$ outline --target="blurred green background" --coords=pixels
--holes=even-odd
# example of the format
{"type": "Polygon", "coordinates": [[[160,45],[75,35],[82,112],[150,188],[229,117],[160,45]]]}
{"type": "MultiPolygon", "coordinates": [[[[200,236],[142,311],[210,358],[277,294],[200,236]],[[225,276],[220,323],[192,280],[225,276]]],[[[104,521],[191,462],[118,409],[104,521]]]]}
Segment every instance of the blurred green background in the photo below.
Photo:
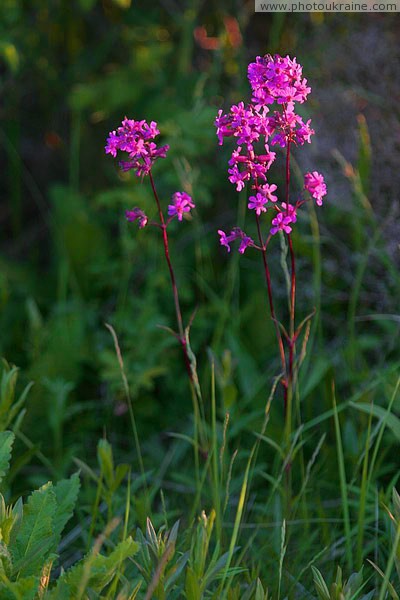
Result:
{"type": "MultiPolygon", "coordinates": [[[[263,274],[257,256],[227,255],[219,245],[216,230],[245,222],[245,197],[239,197],[227,179],[228,147],[218,148],[213,121],[219,108],[250,97],[245,68],[256,55],[275,52],[296,55],[313,90],[305,113],[317,131],[311,146],[295,152],[295,176],[305,169],[317,169],[326,175],[329,193],[323,210],[305,209],[293,237],[299,264],[298,284],[299,320],[317,307],[301,384],[303,417],[308,420],[330,407],[329,386],[333,375],[340,398],[366,388],[364,400],[373,398],[367,385],[379,375],[390,388],[399,356],[398,196],[400,173],[397,165],[400,136],[398,113],[400,20],[397,14],[253,14],[253,2],[163,0],[153,3],[124,0],[3,0],[0,6],[1,164],[0,355],[22,368],[22,380],[35,380],[23,428],[63,474],[76,454],[91,463],[98,437],[105,431],[119,451],[133,451],[125,401],[112,339],[104,324],[111,323],[118,334],[145,453],[156,456],[169,442],[161,432],[185,428],[193,411],[179,348],[160,325],[174,326],[174,309],[160,241],[155,230],[140,230],[124,221],[124,210],[138,205],[152,216],[156,210],[148,183],[119,172],[116,162],[104,155],[105,138],[125,117],[156,120],[171,152],[155,167],[155,177],[165,208],[172,192],[183,189],[192,194],[197,208],[191,221],[171,226],[172,259],[175,264],[186,322],[197,307],[191,336],[203,384],[208,386],[210,353],[216,360],[220,417],[228,410],[241,424],[243,436],[261,418],[266,392],[279,369],[273,328],[267,315],[263,274]]],[[[283,319],[286,311],[285,281],[281,271],[278,239],[271,257],[278,309],[283,319]]],[[[347,420],[345,430],[347,449],[355,458],[360,450],[355,420],[347,420]]],[[[274,427],[282,427],[282,411],[279,405],[273,408],[274,427]]],[[[272,176],[278,185],[283,177],[277,167],[272,176]]]]}

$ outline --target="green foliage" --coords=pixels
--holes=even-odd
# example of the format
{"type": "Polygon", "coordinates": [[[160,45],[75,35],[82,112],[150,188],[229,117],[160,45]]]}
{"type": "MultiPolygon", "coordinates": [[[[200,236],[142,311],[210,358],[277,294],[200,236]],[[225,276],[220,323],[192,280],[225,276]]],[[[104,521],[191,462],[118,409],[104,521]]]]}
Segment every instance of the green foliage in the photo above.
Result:
{"type": "Polygon", "coordinates": [[[0,383],[0,431],[4,432],[12,423],[16,429],[21,422],[25,412],[23,406],[33,383],[28,384],[18,397],[16,393],[16,388],[18,377],[18,368],[9,366],[7,362],[3,361],[0,383]]]}
{"type": "MultiPolygon", "coordinates": [[[[3,167],[0,274],[0,354],[22,366],[22,372],[4,362],[0,370],[0,598],[138,599],[257,600],[316,597],[327,598],[399,597],[399,498],[393,490],[398,483],[399,401],[398,391],[400,282],[390,206],[393,194],[389,175],[375,172],[376,160],[385,150],[395,156],[388,139],[379,140],[374,126],[378,106],[388,106],[388,97],[362,90],[362,76],[345,84],[345,68],[357,69],[357,59],[339,59],[339,77],[321,64],[325,55],[334,61],[333,39],[342,44],[363,33],[367,22],[356,16],[268,15],[255,22],[251,3],[219,2],[216,7],[192,0],[177,11],[170,0],[154,5],[127,0],[28,0],[0,2],[0,76],[3,95],[1,137],[3,167]],[[293,234],[299,268],[298,323],[316,307],[316,315],[302,328],[308,342],[298,346],[300,369],[294,409],[294,431],[289,443],[282,443],[283,411],[280,384],[272,381],[279,371],[273,325],[266,317],[264,287],[260,284],[259,265],[251,255],[226,257],[219,249],[216,230],[236,221],[253,235],[245,217],[246,197],[238,197],[226,179],[227,149],[217,155],[213,121],[219,108],[246,97],[245,67],[251,39],[252,54],[270,51],[302,55],[313,89],[332,89],[332,80],[364,115],[341,120],[343,129],[355,129],[354,143],[335,149],[327,137],[317,152],[330,168],[329,202],[317,218],[313,206],[302,214],[301,235],[293,234]],[[193,220],[172,231],[171,255],[176,269],[186,324],[197,306],[189,337],[203,402],[194,412],[178,347],[166,331],[174,322],[171,292],[156,230],[138,231],[124,220],[124,211],[138,204],[153,218],[155,208],[148,184],[120,171],[103,153],[104,139],[124,115],[157,120],[171,153],[154,171],[164,207],[177,188],[191,192],[197,205],[193,220]],[[127,386],[121,384],[121,366],[104,322],[114,325],[123,355],[127,386]],[[83,473],[80,500],[78,474],[51,485],[45,481],[69,476],[74,458],[83,473]],[[140,446],[132,437],[127,389],[132,402],[140,446]],[[231,41],[235,26],[246,43],[231,41]],[[213,40],[216,50],[203,48],[201,39],[213,40]],[[338,564],[348,573],[359,571],[345,582],[338,564]],[[201,452],[197,453],[196,426],[201,433],[201,452]],[[332,380],[336,388],[336,405],[332,407],[332,380]]],[[[271,248],[271,265],[280,313],[286,311],[285,280],[279,275],[285,249],[271,248]]],[[[315,96],[314,107],[324,113],[324,95],[315,96]]],[[[382,53],[387,33],[378,37],[382,53]]]]}
{"type": "Polygon", "coordinates": [[[363,594],[363,586],[364,588],[362,572],[355,573],[351,575],[348,581],[343,581],[342,569],[338,568],[335,580],[332,583],[328,589],[328,587],[320,572],[314,567],[312,567],[315,587],[320,600],[348,600],[352,599],[367,600],[371,600],[374,596],[374,591],[367,594],[363,594]]]}
{"type": "Polygon", "coordinates": [[[50,600],[65,600],[72,598],[81,599],[87,597],[86,595],[89,591],[99,593],[109,584],[116,572],[122,562],[134,556],[137,552],[139,546],[129,537],[118,545],[108,556],[103,556],[95,549],[80,563],[72,568],[66,573],[60,577],[55,587],[46,597],[50,600]]]}
{"type": "MultiPolygon", "coordinates": [[[[50,575],[53,564],[57,557],[57,551],[65,526],[71,518],[76,504],[80,487],[79,474],[74,474],[69,479],[61,481],[54,486],[50,481],[31,494],[24,505],[20,499],[12,506],[7,506],[4,497],[0,494],[0,570],[1,574],[0,591],[2,598],[40,599],[84,598],[89,591],[99,593],[108,585],[121,565],[138,551],[139,545],[129,537],[117,545],[107,556],[100,554],[100,545],[97,541],[91,553],[73,567],[59,576],[55,585],[50,584],[50,575]]],[[[0,437],[0,462],[5,473],[8,468],[14,435],[10,432],[1,432],[0,437]]]]}
{"type": "Polygon", "coordinates": [[[11,457],[11,453],[12,447],[14,440],[14,436],[11,432],[7,431],[2,431],[0,434],[0,483],[4,477],[7,473],[11,457]]]}

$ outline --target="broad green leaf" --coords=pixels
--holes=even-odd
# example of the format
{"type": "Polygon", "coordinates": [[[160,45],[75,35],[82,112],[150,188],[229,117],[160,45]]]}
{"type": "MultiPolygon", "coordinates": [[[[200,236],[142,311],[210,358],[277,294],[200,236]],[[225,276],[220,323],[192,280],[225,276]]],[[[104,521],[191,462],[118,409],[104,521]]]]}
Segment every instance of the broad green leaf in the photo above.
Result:
{"type": "MultiPolygon", "coordinates": [[[[75,472],[69,479],[60,481],[54,488],[54,492],[56,497],[57,505],[56,511],[53,518],[53,532],[56,545],[59,543],[63,529],[72,516],[79,492],[80,486],[79,474],[75,472]]],[[[56,551],[56,546],[52,549],[56,551]]]]}
{"type": "Polygon", "coordinates": [[[77,597],[88,588],[94,592],[100,593],[111,580],[117,569],[123,561],[137,553],[140,546],[129,537],[118,545],[115,549],[108,557],[100,554],[90,554],[82,561],[65,573],[60,576],[55,587],[48,596],[49,600],[63,600],[77,597]]]}
{"type": "Polygon", "coordinates": [[[53,530],[53,519],[57,509],[56,496],[53,487],[51,483],[47,483],[38,490],[33,492],[29,498],[27,503],[24,507],[22,522],[15,535],[12,530],[10,541],[10,549],[14,560],[13,571],[19,577],[26,577],[37,574],[40,570],[48,556],[50,551],[54,545],[55,537],[53,530]]]}
{"type": "Polygon", "coordinates": [[[39,578],[31,576],[29,577],[23,578],[15,582],[13,581],[2,581],[0,584],[0,596],[1,600],[33,600],[37,597],[37,593],[39,585],[39,578]]]}
{"type": "MultiPolygon", "coordinates": [[[[12,568],[12,558],[7,546],[4,541],[0,541],[0,573],[7,575],[10,575],[12,568]]],[[[3,538],[3,525],[1,533],[3,538]]]]}

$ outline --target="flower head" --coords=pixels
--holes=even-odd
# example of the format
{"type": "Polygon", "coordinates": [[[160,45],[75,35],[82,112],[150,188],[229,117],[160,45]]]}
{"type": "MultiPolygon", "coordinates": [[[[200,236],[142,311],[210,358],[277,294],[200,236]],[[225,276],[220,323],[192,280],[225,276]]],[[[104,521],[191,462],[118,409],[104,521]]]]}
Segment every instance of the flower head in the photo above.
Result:
{"type": "Polygon", "coordinates": [[[256,213],[259,217],[262,212],[266,212],[267,210],[266,206],[265,205],[268,201],[267,197],[263,194],[259,192],[254,196],[250,196],[249,198],[248,207],[250,210],[255,210],[256,213]]]}
{"type": "Polygon", "coordinates": [[[172,197],[172,203],[168,207],[168,214],[172,217],[177,216],[179,221],[182,221],[184,211],[185,212],[189,212],[193,208],[195,208],[195,205],[192,200],[191,196],[184,192],[175,192],[172,197]]]}
{"type": "Polygon", "coordinates": [[[229,113],[224,115],[222,110],[219,110],[215,123],[220,146],[223,144],[224,137],[236,137],[238,145],[251,144],[260,139],[260,136],[268,134],[268,121],[265,116],[265,111],[262,113],[256,111],[252,105],[245,105],[242,101],[237,105],[232,105],[229,113]]]}
{"type": "Polygon", "coordinates": [[[302,66],[296,62],[296,58],[267,55],[263,57],[257,57],[255,62],[251,63],[248,68],[248,77],[253,93],[253,101],[256,107],[264,105],[274,104],[275,100],[278,104],[283,104],[296,101],[303,104],[311,90],[307,85],[307,80],[302,77],[302,66]]]}
{"type": "Polygon", "coordinates": [[[138,219],[138,224],[141,229],[145,227],[146,226],[148,222],[148,218],[144,212],[140,209],[136,207],[131,210],[127,210],[125,214],[128,221],[133,222],[138,219]]]}
{"type": "Polygon", "coordinates": [[[254,242],[251,237],[245,235],[241,238],[241,242],[239,246],[238,251],[241,254],[243,254],[248,247],[251,246],[250,247],[254,245],[254,242]]]}
{"type": "Polygon", "coordinates": [[[125,172],[134,168],[137,176],[147,175],[150,171],[154,163],[157,158],[165,158],[169,147],[167,144],[158,148],[154,140],[160,133],[157,127],[157,122],[151,121],[149,125],[145,120],[137,121],[125,117],[120,126],[109,134],[105,148],[106,153],[116,157],[118,151],[127,153],[127,160],[121,161],[120,166],[125,172]]]}
{"type": "Polygon", "coordinates": [[[306,189],[316,201],[317,205],[322,206],[322,198],[327,194],[327,190],[323,175],[315,171],[311,173],[306,173],[304,177],[304,189],[306,189]]]}
{"type": "Polygon", "coordinates": [[[282,202],[282,206],[283,210],[277,213],[277,214],[272,221],[272,226],[270,232],[273,235],[279,231],[283,231],[287,234],[291,233],[292,229],[290,225],[291,223],[295,223],[297,219],[296,211],[296,207],[292,205],[282,202]]]}
{"type": "Polygon", "coordinates": [[[228,236],[223,230],[218,230],[218,234],[220,235],[220,244],[226,247],[229,253],[231,249],[230,244],[234,241],[240,238],[241,242],[238,250],[242,255],[249,246],[254,246],[254,241],[248,236],[239,228],[235,227],[228,236]]]}

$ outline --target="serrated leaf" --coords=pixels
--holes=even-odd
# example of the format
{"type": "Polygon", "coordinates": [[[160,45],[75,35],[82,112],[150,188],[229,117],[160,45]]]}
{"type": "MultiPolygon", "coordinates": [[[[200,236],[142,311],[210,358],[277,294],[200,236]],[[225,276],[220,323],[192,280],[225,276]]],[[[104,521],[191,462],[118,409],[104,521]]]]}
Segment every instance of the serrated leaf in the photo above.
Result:
{"type": "MultiPolygon", "coordinates": [[[[53,531],[56,544],[60,541],[62,532],[66,524],[72,516],[75,507],[79,492],[80,486],[79,474],[75,473],[68,479],[60,481],[53,489],[56,497],[57,505],[56,511],[53,518],[53,531]]],[[[55,552],[56,547],[52,548],[55,552]]]]}
{"type": "Polygon", "coordinates": [[[9,575],[11,573],[12,567],[12,558],[7,546],[3,541],[0,541],[0,572],[3,574],[9,575]]]}
{"type": "Polygon", "coordinates": [[[10,548],[14,563],[13,568],[13,572],[20,577],[26,577],[37,574],[41,569],[51,550],[54,544],[55,538],[53,531],[53,519],[57,509],[56,497],[53,487],[51,483],[47,483],[38,490],[33,492],[29,498],[27,503],[24,507],[22,522],[16,534],[11,531],[10,548]]]}
{"type": "Polygon", "coordinates": [[[11,456],[12,447],[14,440],[14,434],[8,431],[0,432],[0,483],[8,471],[11,456]]]}
{"type": "Polygon", "coordinates": [[[109,556],[89,554],[86,558],[71,569],[60,576],[56,586],[48,596],[49,600],[60,600],[77,597],[77,593],[88,589],[98,593],[109,583],[114,575],[116,570],[123,561],[137,553],[139,549],[139,545],[129,537],[119,544],[109,556]]]}
{"type": "Polygon", "coordinates": [[[0,585],[0,596],[1,600],[35,600],[40,580],[35,577],[31,576],[21,579],[16,582],[11,581],[1,582],[0,585]]]}

